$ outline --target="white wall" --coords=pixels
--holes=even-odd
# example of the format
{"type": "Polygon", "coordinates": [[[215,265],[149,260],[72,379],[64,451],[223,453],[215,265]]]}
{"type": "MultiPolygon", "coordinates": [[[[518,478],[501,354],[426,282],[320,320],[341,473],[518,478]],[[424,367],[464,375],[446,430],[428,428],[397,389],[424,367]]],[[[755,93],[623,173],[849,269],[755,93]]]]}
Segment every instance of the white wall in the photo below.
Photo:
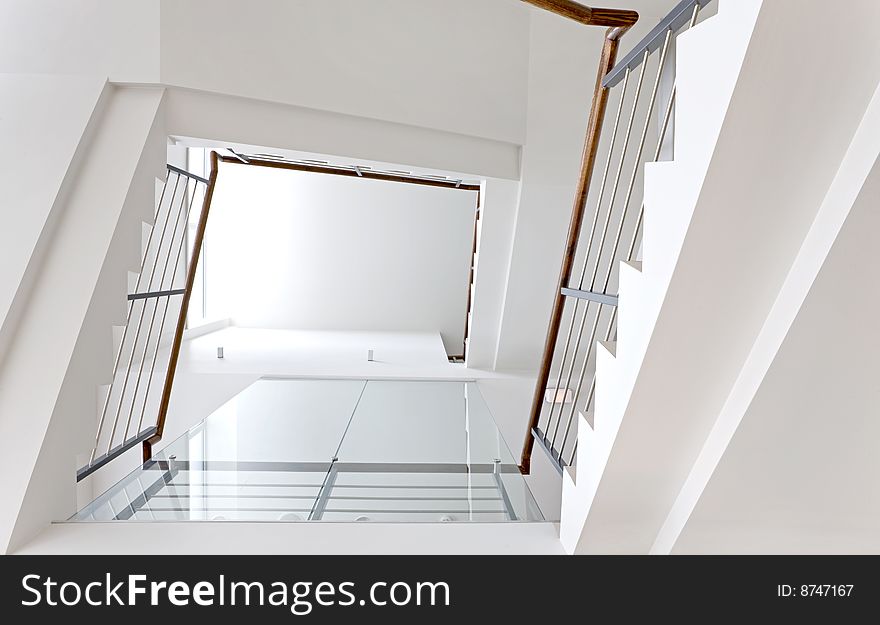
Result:
{"type": "MultiPolygon", "coordinates": [[[[88,144],[88,154],[79,160],[76,179],[59,210],[63,211],[42,259],[39,274],[0,366],[0,440],[3,444],[0,462],[5,479],[5,504],[0,510],[0,544],[3,548],[34,533],[41,525],[60,517],[74,501],[75,454],[88,447],[88,428],[96,418],[86,398],[95,398],[96,380],[102,369],[91,356],[101,351],[101,342],[91,333],[89,309],[93,301],[105,301],[106,293],[99,293],[102,270],[120,222],[129,222],[130,210],[148,218],[152,207],[152,185],[139,183],[155,172],[153,158],[163,150],[153,150],[157,138],[161,147],[161,89],[113,89],[88,144]],[[80,375],[91,378],[91,384],[77,384],[80,375]]],[[[104,361],[108,374],[111,366],[110,326],[106,325],[104,361]]],[[[119,299],[124,302],[124,281],[119,280],[119,299]]]]}
{"type": "Polygon", "coordinates": [[[477,136],[520,144],[524,135],[528,41],[528,10],[516,0],[371,0],[260,0],[243,3],[232,0],[162,1],[162,81],[171,84],[477,136]]]}
{"type": "MultiPolygon", "coordinates": [[[[526,113],[526,139],[522,149],[521,184],[495,364],[498,368],[533,372],[537,370],[543,348],[576,188],[599,59],[605,34],[604,29],[584,26],[542,10],[532,9],[529,42],[528,107],[526,113]]],[[[637,44],[673,6],[672,0],[614,0],[601,5],[639,10],[641,20],[622,38],[618,59],[622,59],[630,47],[637,44]]],[[[611,96],[594,176],[601,176],[617,102],[618,88],[611,96]]],[[[599,185],[592,185],[585,222],[589,226],[599,185]]],[[[640,174],[635,182],[631,212],[636,212],[641,190],[640,174]]],[[[633,126],[635,135],[643,127],[646,105],[642,104],[633,126]]],[[[635,151],[631,148],[622,185],[628,183],[635,151]]],[[[652,64],[646,73],[645,84],[653,83],[656,67],[652,64]]],[[[647,86],[641,95],[643,102],[649,91],[647,86]]],[[[627,108],[634,88],[629,88],[627,108]]],[[[656,130],[652,127],[650,137],[656,136],[656,130]]]]}
{"type": "Polygon", "coordinates": [[[476,192],[226,164],[221,166],[208,229],[207,293],[209,317],[224,316],[245,327],[314,330],[439,330],[450,355],[461,354],[465,320],[476,201],[476,192]]]}
{"type": "Polygon", "coordinates": [[[880,301],[880,284],[875,278],[880,267],[875,251],[880,243],[880,213],[876,210],[880,192],[880,166],[875,165],[788,331],[735,430],[675,544],[673,553],[880,553],[880,534],[876,531],[880,517],[880,455],[876,454],[880,431],[877,403],[880,368],[880,326],[875,315],[880,301]]]}
{"type": "MultiPolygon", "coordinates": [[[[2,74],[0,78],[0,101],[4,102],[0,120],[0,137],[7,148],[0,153],[0,185],[8,191],[0,205],[4,225],[0,233],[0,354],[15,323],[13,306],[16,295],[27,292],[29,282],[39,263],[40,250],[50,238],[57,213],[54,208],[71,183],[75,155],[82,150],[83,137],[93,120],[106,83],[98,78],[2,74]],[[65,107],[58,107],[58,98],[65,100],[65,107]]],[[[20,297],[17,304],[21,306],[24,298],[20,297]]]]}
{"type": "Polygon", "coordinates": [[[514,232],[519,186],[519,182],[492,178],[483,181],[481,195],[481,213],[479,223],[479,232],[474,279],[474,289],[467,352],[467,365],[476,368],[494,369],[504,300],[506,280],[514,232]]]}
{"type": "Polygon", "coordinates": [[[85,74],[104,77],[119,81],[154,83],[159,81],[159,0],[3,0],[0,6],[3,18],[0,22],[0,72],[33,73],[85,74]]]}
{"type": "Polygon", "coordinates": [[[603,31],[590,29],[547,12],[535,10],[532,15],[530,37],[528,133],[523,150],[522,177],[497,355],[495,364],[498,368],[531,370],[537,367],[543,345],[576,183],[595,77],[594,63],[601,49],[603,31]]]}

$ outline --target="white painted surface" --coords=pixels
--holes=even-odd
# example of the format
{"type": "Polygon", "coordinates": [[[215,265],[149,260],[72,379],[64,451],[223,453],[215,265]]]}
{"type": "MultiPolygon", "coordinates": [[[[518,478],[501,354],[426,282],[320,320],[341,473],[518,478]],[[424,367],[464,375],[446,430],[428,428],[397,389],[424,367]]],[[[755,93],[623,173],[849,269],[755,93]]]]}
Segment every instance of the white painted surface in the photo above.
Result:
{"type": "Polygon", "coordinates": [[[470,367],[491,369],[495,367],[506,282],[514,232],[519,186],[517,182],[492,178],[484,181],[481,196],[482,202],[474,279],[474,294],[472,302],[471,323],[468,338],[467,363],[470,367]]]}
{"type": "Polygon", "coordinates": [[[141,523],[65,523],[52,525],[34,540],[15,552],[21,554],[255,554],[359,554],[367,555],[396,554],[563,554],[556,525],[551,523],[491,523],[469,524],[442,523],[438,524],[326,523],[141,523]]]}
{"type": "Polygon", "coordinates": [[[596,71],[583,60],[597,58],[601,48],[602,34],[544,11],[535,10],[530,23],[529,106],[527,113],[527,136],[523,147],[521,184],[495,364],[504,369],[536,370],[545,336],[576,184],[596,71]],[[585,76],[584,80],[572,80],[577,76],[585,76]]]}
{"type": "Polygon", "coordinates": [[[760,552],[876,551],[880,546],[868,528],[876,527],[879,501],[876,481],[861,477],[877,473],[873,450],[876,397],[873,380],[878,371],[876,325],[865,313],[876,308],[877,291],[872,280],[864,281],[863,276],[872,274],[878,264],[869,251],[877,246],[875,207],[880,193],[880,131],[880,89],[872,101],[815,220],[737,380],[653,546],[652,552],[760,552]],[[840,455],[830,453],[829,446],[843,451],[840,455]],[[731,483],[730,470],[737,471],[737,479],[731,483]],[[846,333],[836,331],[845,320],[846,333]]]}
{"type": "MultiPolygon", "coordinates": [[[[835,71],[833,63],[820,50],[801,47],[801,62],[794,67],[779,50],[830,35],[826,24],[784,18],[792,14],[805,15],[803,2],[742,2],[721,4],[717,15],[679,38],[675,160],[647,168],[644,262],[639,271],[629,268],[622,272],[619,335],[615,356],[609,352],[600,359],[594,437],[582,422],[576,479],[565,479],[562,537],[567,548],[587,552],[648,552],[720,411],[815,216],[875,88],[880,56],[864,37],[849,38],[849,54],[864,60],[837,83],[838,92],[829,93],[821,76],[835,71]],[[589,512],[585,526],[567,525],[567,507],[589,512]],[[786,106],[768,107],[768,102],[786,102],[786,106]],[[756,153],[751,146],[768,146],[756,153]]],[[[878,6],[865,2],[866,30],[876,23],[878,6]]]]}
{"type": "MultiPolygon", "coordinates": [[[[49,246],[40,270],[40,276],[0,369],[0,432],[3,443],[0,455],[0,468],[5,476],[4,505],[0,510],[0,547],[8,549],[16,526],[16,540],[24,540],[73,505],[74,496],[75,449],[85,451],[94,413],[71,410],[73,405],[59,400],[102,268],[146,147],[156,125],[162,94],[161,90],[116,90],[111,96],[64,207],[64,217],[49,246]]],[[[76,396],[94,393],[95,387],[77,385],[76,396]]]]}
{"type": "Polygon", "coordinates": [[[476,175],[515,179],[519,177],[519,145],[511,143],[395,123],[253,99],[182,88],[169,88],[168,107],[168,131],[170,135],[199,138],[195,145],[209,145],[208,140],[219,140],[218,148],[233,145],[271,146],[277,148],[400,164],[405,166],[464,172],[476,175]]]}
{"type": "Polygon", "coordinates": [[[184,344],[181,354],[189,370],[199,373],[240,373],[268,376],[299,377],[330,377],[382,379],[395,378],[428,379],[432,378],[463,379],[494,375],[490,372],[469,369],[449,362],[438,333],[356,332],[329,332],[259,329],[231,327],[220,331],[196,338],[184,344]],[[224,359],[216,359],[216,346],[225,347],[224,359]],[[367,349],[374,349],[374,362],[367,361],[367,349]]]}
{"type": "MultiPolygon", "coordinates": [[[[86,131],[97,116],[95,112],[105,88],[105,80],[101,78],[14,74],[1,74],[0,79],[0,99],[4,102],[0,122],[0,136],[9,148],[0,153],[0,184],[11,191],[4,198],[2,206],[3,227],[0,231],[0,336],[0,352],[2,352],[18,319],[12,304],[19,294],[18,305],[22,306],[58,216],[57,205],[63,201],[63,194],[71,185],[76,169],[74,161],[78,150],[81,158],[86,131]],[[58,107],[58,99],[64,99],[65,107],[58,107]]],[[[4,18],[1,29],[12,25],[4,18]]]]}
{"type": "MultiPolygon", "coordinates": [[[[3,0],[3,19],[0,23],[0,71],[22,73],[71,74],[107,77],[111,80],[150,83],[159,82],[159,52],[160,0],[18,0],[3,0]]],[[[65,101],[63,96],[55,98],[56,110],[64,110],[56,105],[65,101]]]]}
{"type": "Polygon", "coordinates": [[[231,317],[241,327],[337,331],[439,331],[449,355],[462,355],[477,192],[228,164],[221,166],[212,206],[208,233],[207,298],[209,316],[231,317]]]}
{"type": "MultiPolygon", "coordinates": [[[[880,284],[874,279],[880,267],[875,251],[880,243],[880,175],[875,126],[871,130],[875,165],[844,223],[829,223],[827,214],[821,216],[778,301],[752,356],[758,359],[760,352],[771,352],[772,363],[763,367],[759,386],[745,397],[739,384],[721,415],[689,479],[706,484],[673,547],[673,553],[827,553],[880,554],[880,481],[878,386],[880,367],[880,327],[875,316],[880,300],[880,284]],[[803,281],[802,271],[815,276],[806,294],[790,283],[803,281]],[[786,316],[790,323],[783,337],[772,336],[772,326],[779,326],[786,316]],[[796,289],[801,303],[793,320],[788,310],[796,289]],[[836,235],[830,251],[821,243],[836,235]],[[712,470],[711,477],[700,481],[698,473],[712,470]],[[818,260],[822,264],[817,276],[813,270],[818,260]]],[[[656,548],[668,547],[672,537],[661,536],[656,548]]],[[[683,500],[695,484],[688,481],[679,499],[683,500]]],[[[846,212],[845,203],[827,209],[846,212]]]]}
{"type": "Polygon", "coordinates": [[[201,0],[184,2],[162,1],[162,81],[166,83],[475,136],[519,144],[523,138],[526,89],[528,10],[519,3],[505,0],[419,0],[378,0],[367,3],[360,0],[258,0],[245,5],[233,0],[201,0]],[[219,40],[235,45],[215,45],[219,40]]]}

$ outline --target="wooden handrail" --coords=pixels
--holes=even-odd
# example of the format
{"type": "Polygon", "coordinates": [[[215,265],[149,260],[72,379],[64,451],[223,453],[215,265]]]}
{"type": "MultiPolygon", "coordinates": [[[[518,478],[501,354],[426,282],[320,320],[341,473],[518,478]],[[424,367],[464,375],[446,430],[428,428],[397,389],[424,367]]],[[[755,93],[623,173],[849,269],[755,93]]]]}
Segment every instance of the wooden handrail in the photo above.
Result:
{"type": "MultiPolygon", "coordinates": [[[[634,25],[639,17],[636,11],[587,7],[571,0],[521,0],[529,4],[586,25],[608,27],[600,60],[583,153],[581,169],[564,252],[541,365],[536,384],[528,430],[519,467],[523,474],[530,473],[530,460],[535,441],[532,433],[537,426],[564,309],[565,300],[561,290],[568,285],[573,267],[579,233],[583,220],[608,100],[609,88],[603,85],[603,78],[614,68],[621,35],[634,25]]],[[[162,438],[187,315],[217,176],[219,162],[242,163],[239,158],[223,157],[212,151],[210,156],[211,170],[197,228],[177,325],[175,331],[157,422],[156,432],[143,442],[143,457],[145,462],[152,458],[152,446],[162,438]]],[[[415,181],[411,178],[360,171],[345,172],[317,165],[250,159],[247,164],[266,167],[355,176],[446,187],[452,186],[442,181],[423,180],[415,181]]],[[[460,185],[456,188],[478,191],[479,185],[460,185]]]]}
{"type": "Polygon", "coordinates": [[[565,305],[563,290],[569,283],[574,264],[578,240],[583,221],[610,91],[603,83],[604,78],[615,65],[621,35],[634,25],[639,18],[635,11],[590,8],[568,0],[522,0],[528,3],[587,25],[599,25],[608,27],[600,59],[585,142],[580,173],[556,290],[541,362],[534,391],[529,423],[519,465],[522,474],[529,475],[531,457],[535,442],[534,433],[538,425],[565,305]]]}
{"type": "Polygon", "coordinates": [[[157,420],[156,432],[143,442],[143,457],[144,463],[152,458],[152,446],[162,439],[170,399],[191,297],[196,276],[209,213],[218,173],[218,154],[212,150],[210,157],[211,168],[193,243],[193,248],[187,271],[187,277],[170,354],[157,420]]]}
{"type": "MultiPolygon", "coordinates": [[[[571,0],[521,0],[529,4],[573,20],[585,25],[627,29],[633,26],[639,19],[638,13],[631,10],[598,8],[588,7],[571,0]]],[[[618,36],[623,33],[617,33],[618,36]]]]}

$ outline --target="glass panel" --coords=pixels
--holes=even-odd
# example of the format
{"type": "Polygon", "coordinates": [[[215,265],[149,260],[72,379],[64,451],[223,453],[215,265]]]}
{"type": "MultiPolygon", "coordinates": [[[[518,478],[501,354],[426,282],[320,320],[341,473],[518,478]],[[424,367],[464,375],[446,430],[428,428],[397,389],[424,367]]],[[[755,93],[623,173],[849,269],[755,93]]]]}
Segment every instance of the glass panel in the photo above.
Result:
{"type": "Polygon", "coordinates": [[[320,517],[325,520],[418,521],[479,521],[538,520],[542,518],[510,452],[507,448],[475,383],[449,382],[369,381],[339,451],[332,488],[325,495],[328,501],[320,517]]]}
{"type": "Polygon", "coordinates": [[[217,520],[292,521],[308,519],[365,383],[357,380],[259,380],[225,404],[201,423],[154,455],[153,461],[139,468],[76,515],[73,520],[217,520]]]}
{"type": "Polygon", "coordinates": [[[475,383],[323,380],[260,380],[241,393],[80,512],[72,520],[86,521],[133,520],[358,521],[428,521],[432,522],[534,520],[542,518],[503,440],[475,383]]]}

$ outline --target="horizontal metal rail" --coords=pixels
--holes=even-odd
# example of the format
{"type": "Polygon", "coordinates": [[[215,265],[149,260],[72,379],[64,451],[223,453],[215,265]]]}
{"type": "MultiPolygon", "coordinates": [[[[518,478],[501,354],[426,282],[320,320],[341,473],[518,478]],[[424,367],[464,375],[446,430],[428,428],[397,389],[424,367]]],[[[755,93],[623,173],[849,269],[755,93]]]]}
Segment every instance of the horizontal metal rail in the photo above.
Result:
{"type": "Polygon", "coordinates": [[[181,175],[191,179],[196,180],[205,184],[209,184],[207,179],[197,175],[175,166],[168,163],[167,169],[181,175]]]}
{"type": "Polygon", "coordinates": [[[483,463],[400,463],[388,462],[384,463],[354,462],[286,462],[264,461],[193,461],[170,459],[151,459],[144,464],[144,469],[150,470],[154,469],[165,470],[171,467],[178,471],[222,471],[303,472],[326,472],[333,466],[338,473],[428,473],[451,474],[467,473],[478,474],[490,474],[497,471],[504,473],[519,473],[517,464],[483,463]]]}
{"type": "MultiPolygon", "coordinates": [[[[212,493],[175,493],[154,495],[155,498],[171,499],[184,497],[190,499],[281,499],[285,500],[294,499],[304,499],[311,500],[315,498],[314,494],[242,494],[238,493],[228,494],[215,493],[212,489],[212,493]]],[[[335,500],[393,501],[501,501],[503,497],[470,497],[464,496],[456,497],[434,496],[367,496],[345,495],[332,495],[331,498],[335,500]]],[[[420,486],[411,486],[411,490],[421,490],[420,486]]],[[[214,485],[210,483],[203,485],[213,489],[214,485]]],[[[318,490],[319,486],[314,486],[314,490],[318,490]]],[[[169,487],[178,486],[172,483],[169,487]]],[[[337,490],[335,484],[333,490],[337,490]]]]}
{"type": "Polygon", "coordinates": [[[155,434],[156,430],[156,426],[151,426],[138,435],[111,449],[106,453],[96,458],[89,464],[77,471],[76,476],[76,481],[78,482],[87,477],[123,453],[134,447],[155,434]]]}
{"type": "MultiPolygon", "coordinates": [[[[363,508],[324,508],[316,511],[316,515],[310,522],[318,521],[326,513],[367,514],[494,514],[505,514],[509,517],[510,513],[503,509],[472,510],[468,509],[419,509],[401,508],[397,509],[385,508],[377,509],[363,508]]],[[[261,507],[251,508],[231,507],[227,508],[217,507],[204,507],[200,508],[179,506],[159,508],[145,505],[137,510],[147,512],[236,512],[311,513],[311,508],[295,508],[261,507]]],[[[126,520],[120,514],[116,520],[126,520]]],[[[151,501],[156,497],[152,496],[151,501]]]]}
{"type": "MultiPolygon", "coordinates": [[[[468,490],[489,489],[494,490],[496,486],[480,485],[415,485],[357,484],[335,484],[334,489],[350,488],[357,489],[414,489],[423,490],[430,489],[453,490],[468,490]]],[[[317,489],[321,487],[321,483],[306,484],[298,483],[257,483],[209,482],[212,488],[228,487],[233,488],[312,488],[317,489]]],[[[204,483],[176,482],[168,485],[172,487],[189,487],[193,486],[202,487],[204,483]]]]}
{"type": "Polygon", "coordinates": [[[562,473],[565,462],[560,453],[555,451],[547,442],[545,433],[538,427],[532,428],[532,434],[537,443],[548,456],[552,460],[551,464],[561,475],[562,473]]]}
{"type": "Polygon", "coordinates": [[[618,302],[618,296],[611,295],[580,289],[574,289],[565,287],[561,289],[561,294],[564,296],[584,300],[592,301],[613,306],[617,306],[618,302]]]}
{"type": "Polygon", "coordinates": [[[169,290],[157,291],[150,292],[136,293],[128,294],[127,299],[131,301],[134,300],[154,298],[158,298],[168,296],[180,295],[185,293],[185,289],[173,289],[169,290]]]}
{"type": "Polygon", "coordinates": [[[632,70],[639,66],[646,57],[646,50],[649,54],[663,46],[667,31],[675,32],[690,22],[696,5],[704,7],[713,0],[681,0],[677,6],[662,20],[606,75],[602,82],[603,87],[610,88],[615,86],[623,79],[627,69],[632,70]]]}

